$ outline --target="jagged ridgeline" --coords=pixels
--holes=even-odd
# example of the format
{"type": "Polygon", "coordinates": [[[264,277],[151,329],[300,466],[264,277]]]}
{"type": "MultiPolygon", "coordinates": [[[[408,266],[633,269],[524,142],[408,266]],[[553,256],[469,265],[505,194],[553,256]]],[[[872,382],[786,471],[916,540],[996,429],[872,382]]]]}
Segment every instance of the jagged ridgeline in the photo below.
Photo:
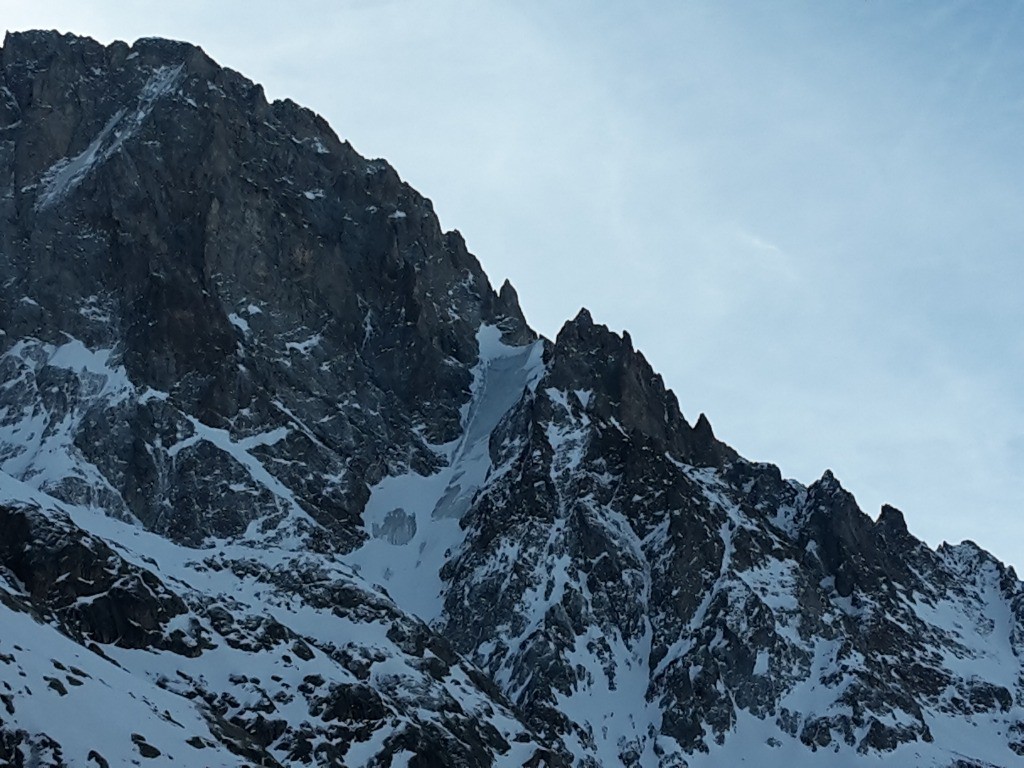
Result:
{"type": "Polygon", "coordinates": [[[7,35],[0,59],[0,763],[21,766],[545,766],[1012,766],[1024,763],[1024,597],[1015,573],[971,543],[932,550],[909,534],[901,512],[888,507],[871,520],[830,473],[806,487],[720,443],[703,415],[690,425],[662,380],[630,342],[581,312],[550,342],[530,330],[508,283],[496,292],[457,232],[443,232],[430,204],[385,162],[361,157],[317,116],[289,101],[267,102],[260,88],[188,44],[152,39],[108,45],[48,31],[7,35]]]}

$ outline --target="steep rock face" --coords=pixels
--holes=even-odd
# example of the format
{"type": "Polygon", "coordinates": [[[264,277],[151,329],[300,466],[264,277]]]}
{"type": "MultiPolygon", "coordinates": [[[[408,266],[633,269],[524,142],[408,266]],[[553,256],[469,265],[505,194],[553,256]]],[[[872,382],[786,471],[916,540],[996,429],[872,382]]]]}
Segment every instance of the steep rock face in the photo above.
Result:
{"type": "Polygon", "coordinates": [[[580,313],[550,343],[530,331],[508,282],[496,294],[457,233],[442,233],[430,205],[384,162],[360,157],[316,116],[287,101],[267,103],[258,87],[186,44],[154,39],[108,46],[56,33],[9,34],[0,50],[0,613],[0,760],[17,765],[118,765],[147,759],[185,765],[518,766],[904,765],[1013,766],[1024,753],[1024,591],[1013,572],[970,543],[932,550],[911,535],[900,511],[888,506],[872,521],[830,472],[808,487],[783,478],[776,467],[747,461],[716,438],[706,416],[687,422],[674,395],[630,341],[580,313]],[[129,734],[101,714],[112,709],[137,724],[129,734]]]}
{"type": "MultiPolygon", "coordinates": [[[[513,338],[529,337],[512,291],[497,296],[457,233],[442,233],[429,202],[402,183],[388,164],[360,157],[317,117],[289,102],[267,103],[258,87],[189,46],[155,39],[103,47],[91,41],[47,33],[9,35],[2,50],[0,81],[7,118],[0,134],[3,237],[0,273],[6,299],[0,309],[6,379],[22,379],[21,401],[9,403],[8,428],[59,374],[49,360],[76,342],[90,350],[113,349],[132,392],[104,403],[69,403],[33,416],[45,432],[73,412],[75,446],[106,480],[106,504],[178,539],[195,543],[207,535],[239,534],[256,516],[310,515],[334,534],[332,547],[351,548],[367,483],[409,465],[425,473],[437,467],[429,445],[455,439],[476,355],[475,333],[482,321],[498,324],[513,338]],[[247,439],[295,494],[285,499],[246,477],[245,469],[192,419],[236,444],[247,439]],[[308,459],[301,474],[287,467],[300,457],[308,459]],[[207,482],[212,474],[223,478],[217,488],[207,482]],[[167,488],[181,489],[167,505],[167,488]]],[[[46,484],[65,499],[75,496],[74,481],[53,479],[46,484]]],[[[27,459],[17,475],[34,472],[27,459]]]]}

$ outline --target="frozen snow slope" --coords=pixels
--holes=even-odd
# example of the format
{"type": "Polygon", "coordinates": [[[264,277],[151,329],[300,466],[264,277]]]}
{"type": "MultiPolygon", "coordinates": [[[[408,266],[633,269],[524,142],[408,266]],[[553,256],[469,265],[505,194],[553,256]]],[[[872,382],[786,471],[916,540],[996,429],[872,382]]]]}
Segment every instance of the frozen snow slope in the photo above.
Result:
{"type": "Polygon", "coordinates": [[[870,519],[830,472],[806,487],[720,443],[703,415],[692,424],[641,353],[582,311],[550,342],[531,332],[508,283],[495,291],[457,232],[442,232],[430,204],[382,161],[362,158],[316,116],[289,102],[268,103],[258,87],[185,44],[155,39],[108,46],[56,33],[9,34],[0,50],[0,766],[218,765],[593,768],[597,766],[1015,766],[1024,762],[1024,593],[1015,573],[970,543],[932,550],[910,535],[902,514],[889,506],[870,519]]]}
{"type": "Polygon", "coordinates": [[[450,555],[462,542],[463,534],[460,523],[491,468],[489,440],[500,419],[535,385],[542,373],[542,345],[540,341],[521,347],[503,345],[499,328],[483,325],[477,335],[481,358],[473,370],[470,399],[463,410],[461,438],[437,449],[446,466],[427,477],[412,471],[385,478],[372,489],[362,517],[370,536],[361,548],[345,558],[364,578],[382,587],[404,608],[429,623],[438,620],[443,606],[443,584],[439,573],[450,555]]]}

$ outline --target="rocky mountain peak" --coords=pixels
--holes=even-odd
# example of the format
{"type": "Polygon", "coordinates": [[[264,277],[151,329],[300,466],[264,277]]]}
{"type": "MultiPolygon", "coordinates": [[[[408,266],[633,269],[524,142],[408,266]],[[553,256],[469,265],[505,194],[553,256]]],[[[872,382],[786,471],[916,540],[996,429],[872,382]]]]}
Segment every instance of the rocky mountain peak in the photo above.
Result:
{"type": "Polygon", "coordinates": [[[159,434],[170,446],[206,428],[233,433],[303,423],[289,440],[330,447],[324,473],[341,478],[333,502],[319,489],[296,504],[336,532],[358,517],[366,487],[397,466],[437,467],[438,458],[428,446],[455,438],[478,354],[476,332],[481,323],[493,323],[520,344],[532,338],[516,302],[495,293],[459,235],[441,231],[429,201],[404,184],[387,162],[361,158],[314,114],[289,102],[267,103],[260,88],[186,44],[150,39],[107,47],[54,33],[32,33],[7,38],[1,83],[14,94],[23,118],[4,134],[10,161],[3,166],[5,260],[0,268],[13,298],[0,308],[6,344],[27,336],[57,348],[73,337],[90,349],[109,348],[133,385],[159,393],[148,401],[125,403],[125,429],[81,444],[87,456],[118,456],[115,491],[127,512],[189,538],[243,529],[250,518],[246,492],[223,511],[230,493],[202,514],[170,513],[159,497],[158,485],[189,469],[177,462],[162,467],[152,452],[133,453],[127,435],[159,434]],[[370,454],[352,450],[354,434],[387,435],[370,454]],[[369,406],[359,411],[333,405],[349,400],[369,406]],[[197,419],[199,427],[175,415],[177,407],[197,419]]]}
{"type": "Polygon", "coordinates": [[[1024,590],[1013,572],[971,543],[933,550],[913,537],[901,512],[887,505],[873,522],[829,470],[807,488],[768,464],[749,462],[717,438],[703,413],[691,428],[672,392],[629,337],[609,330],[583,309],[549,342],[530,329],[508,281],[496,292],[458,231],[442,232],[431,204],[383,160],[363,158],[319,117],[289,101],[267,102],[261,88],[187,44],[154,39],[108,45],[53,32],[9,33],[0,52],[0,627],[0,763],[19,765],[184,765],[699,768],[715,765],[1011,766],[1024,756],[1024,590]]]}
{"type": "Polygon", "coordinates": [[[715,462],[730,452],[720,445],[709,428],[697,430],[691,427],[682,415],[675,394],[666,388],[662,377],[655,372],[642,353],[635,350],[628,333],[617,334],[604,325],[595,323],[588,309],[582,308],[574,319],[567,322],[559,332],[553,348],[548,378],[552,386],[566,391],[583,390],[596,392],[591,409],[596,416],[610,420],[629,432],[652,442],[655,450],[667,451],[701,462],[715,462]]]}
{"type": "Polygon", "coordinates": [[[902,512],[889,504],[883,504],[880,514],[876,522],[877,525],[891,535],[898,536],[908,536],[909,532],[905,518],[902,512]]]}

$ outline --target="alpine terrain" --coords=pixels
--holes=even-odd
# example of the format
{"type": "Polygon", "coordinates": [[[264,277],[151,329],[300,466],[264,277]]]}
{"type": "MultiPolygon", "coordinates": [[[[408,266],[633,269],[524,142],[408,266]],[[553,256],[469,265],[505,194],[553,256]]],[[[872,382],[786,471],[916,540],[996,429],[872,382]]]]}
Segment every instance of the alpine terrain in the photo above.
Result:
{"type": "Polygon", "coordinates": [[[509,283],[495,290],[457,232],[442,232],[431,205],[384,161],[363,159],[316,115],[287,100],[268,103],[261,88],[187,44],[152,38],[109,45],[53,32],[9,33],[0,50],[0,764],[19,766],[293,766],[402,767],[1005,766],[1024,765],[1024,588],[1013,571],[970,542],[932,550],[909,533],[901,512],[887,506],[872,520],[830,472],[806,487],[722,444],[703,415],[691,422],[627,334],[612,333],[583,310],[550,341],[530,330],[509,283]]]}

